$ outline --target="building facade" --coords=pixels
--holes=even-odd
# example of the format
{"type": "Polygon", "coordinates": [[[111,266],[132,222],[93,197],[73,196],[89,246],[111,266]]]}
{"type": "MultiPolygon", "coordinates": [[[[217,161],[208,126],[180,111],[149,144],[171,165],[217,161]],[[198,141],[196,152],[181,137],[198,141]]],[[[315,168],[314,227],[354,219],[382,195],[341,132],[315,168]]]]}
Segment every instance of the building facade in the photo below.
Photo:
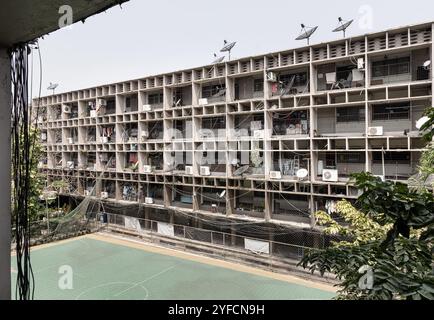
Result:
{"type": "Polygon", "coordinates": [[[233,60],[191,69],[44,97],[33,102],[45,154],[40,163],[40,171],[46,175],[48,185],[57,180],[68,181],[64,193],[95,197],[118,202],[138,202],[151,208],[168,209],[305,226],[314,224],[311,213],[321,209],[333,213],[335,202],[343,198],[356,199],[359,191],[348,183],[349,175],[354,172],[367,171],[390,180],[405,181],[414,173],[425,143],[415,125],[426,108],[433,106],[431,62],[433,58],[433,23],[426,23],[289,50],[233,60]]]}

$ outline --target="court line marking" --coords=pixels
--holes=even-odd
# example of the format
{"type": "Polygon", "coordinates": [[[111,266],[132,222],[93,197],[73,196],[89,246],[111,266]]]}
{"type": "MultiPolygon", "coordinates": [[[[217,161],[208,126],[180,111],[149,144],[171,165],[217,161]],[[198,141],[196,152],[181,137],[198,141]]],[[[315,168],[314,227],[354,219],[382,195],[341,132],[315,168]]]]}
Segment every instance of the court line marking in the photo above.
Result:
{"type": "Polygon", "coordinates": [[[139,285],[140,286],[144,283],[157,277],[173,269],[177,266],[177,264],[172,266],[171,266],[149,277],[142,281],[138,282],[132,286],[114,295],[116,297],[126,292],[139,285]]]}
{"type": "Polygon", "coordinates": [[[277,273],[231,262],[216,259],[188,252],[184,252],[177,250],[155,245],[150,243],[123,237],[101,233],[87,235],[88,238],[110,243],[139,249],[143,251],[165,255],[173,256],[178,258],[220,267],[246,273],[252,274],[303,286],[333,293],[336,293],[338,289],[332,285],[326,284],[304,279],[293,275],[277,273]]]}
{"type": "MultiPolygon", "coordinates": [[[[88,288],[83,291],[78,295],[76,296],[74,300],[78,300],[80,297],[89,292],[93,290],[98,289],[103,287],[107,287],[112,285],[121,284],[126,284],[130,285],[135,283],[133,282],[107,282],[109,283],[104,283],[99,285],[88,288]]],[[[146,296],[142,299],[145,300],[149,297],[149,292],[147,288],[141,285],[138,285],[146,292],[146,296]]]]}

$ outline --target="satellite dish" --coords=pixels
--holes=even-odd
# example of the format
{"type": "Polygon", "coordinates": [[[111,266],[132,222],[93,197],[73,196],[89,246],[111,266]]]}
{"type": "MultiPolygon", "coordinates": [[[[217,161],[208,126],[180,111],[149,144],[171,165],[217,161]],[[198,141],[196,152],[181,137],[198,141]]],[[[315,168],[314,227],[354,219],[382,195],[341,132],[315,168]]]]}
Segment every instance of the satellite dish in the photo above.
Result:
{"type": "Polygon", "coordinates": [[[223,198],[225,196],[226,192],[226,190],[224,190],[219,194],[218,195],[219,198],[223,198]]]}
{"type": "Polygon", "coordinates": [[[431,65],[431,60],[428,60],[424,62],[423,67],[425,70],[429,70],[431,65]]]}
{"type": "Polygon", "coordinates": [[[352,24],[353,20],[345,21],[340,17],[338,18],[339,24],[339,26],[335,28],[332,32],[338,32],[342,31],[343,32],[343,36],[345,39],[346,29],[352,24]]]}
{"type": "Polygon", "coordinates": [[[301,180],[307,177],[308,175],[308,170],[307,170],[303,168],[301,169],[299,169],[296,173],[297,178],[301,180]]]}
{"type": "Polygon", "coordinates": [[[233,159],[232,159],[231,163],[233,166],[237,166],[239,163],[239,159],[235,158],[233,159]]]}
{"type": "Polygon", "coordinates": [[[234,171],[233,175],[236,176],[242,176],[245,172],[249,170],[250,166],[248,165],[244,165],[246,166],[243,166],[234,171]]]}
{"type": "Polygon", "coordinates": [[[231,56],[231,51],[234,46],[235,46],[236,42],[230,42],[230,43],[226,40],[224,40],[224,45],[222,49],[221,48],[220,52],[228,52],[229,56],[229,61],[231,56]]]}
{"type": "Polygon", "coordinates": [[[301,34],[295,39],[298,40],[302,40],[307,39],[307,43],[309,46],[309,42],[310,38],[315,31],[317,30],[318,26],[312,27],[308,27],[303,24],[301,24],[302,30],[301,29],[301,34]]]}
{"type": "Polygon", "coordinates": [[[55,90],[58,86],[58,84],[54,84],[50,82],[50,84],[48,88],[46,89],[49,90],[53,90],[53,96],[55,91],[55,90]]]}
{"type": "Polygon", "coordinates": [[[421,127],[430,119],[426,116],[423,116],[423,117],[416,121],[416,127],[419,131],[421,128],[421,127]]]}
{"type": "Polygon", "coordinates": [[[220,57],[216,56],[218,55],[214,53],[214,58],[215,58],[213,62],[213,64],[217,64],[223,62],[223,61],[225,58],[224,56],[220,57]]]}

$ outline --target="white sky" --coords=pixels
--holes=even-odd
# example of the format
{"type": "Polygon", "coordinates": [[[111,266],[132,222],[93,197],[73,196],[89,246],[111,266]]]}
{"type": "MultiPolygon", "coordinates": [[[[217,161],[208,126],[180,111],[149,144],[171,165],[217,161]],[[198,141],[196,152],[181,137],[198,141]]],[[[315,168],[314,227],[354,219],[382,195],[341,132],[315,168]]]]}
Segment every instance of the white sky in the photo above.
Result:
{"type": "MultiPolygon", "coordinates": [[[[312,37],[311,44],[328,41],[342,37],[342,33],[331,33],[332,29],[337,26],[337,17],[341,16],[345,19],[355,19],[346,36],[354,36],[390,28],[434,20],[434,2],[430,0],[370,0],[366,1],[354,0],[303,1],[277,0],[272,1],[248,0],[132,0],[122,5],[122,9],[117,6],[104,13],[87,19],[85,23],[76,23],[71,27],[59,30],[45,37],[40,42],[43,65],[42,95],[51,94],[47,89],[49,82],[60,83],[56,93],[69,91],[156,74],[208,64],[213,60],[213,52],[219,53],[224,39],[238,42],[232,53],[232,58],[237,58],[297,47],[305,45],[305,41],[294,41],[300,30],[300,22],[309,26],[318,25],[319,29],[312,37]]],[[[35,97],[39,89],[39,65],[35,55],[33,93],[35,97]]]]}

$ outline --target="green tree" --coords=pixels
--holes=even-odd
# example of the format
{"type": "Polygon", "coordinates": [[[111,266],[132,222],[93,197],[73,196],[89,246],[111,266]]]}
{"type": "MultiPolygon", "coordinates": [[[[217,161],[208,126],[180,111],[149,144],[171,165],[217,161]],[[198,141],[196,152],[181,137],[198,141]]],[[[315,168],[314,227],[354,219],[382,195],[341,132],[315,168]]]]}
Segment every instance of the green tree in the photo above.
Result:
{"type": "Polygon", "coordinates": [[[340,225],[324,213],[317,213],[318,222],[325,226],[325,232],[342,235],[344,241],[332,244],[329,248],[322,250],[313,249],[307,252],[299,264],[313,272],[318,271],[322,274],[326,272],[334,273],[339,281],[338,299],[434,299],[434,282],[432,249],[434,237],[434,196],[427,190],[416,190],[404,184],[384,181],[367,173],[353,174],[354,185],[364,192],[355,203],[357,209],[352,207],[347,201],[338,204],[338,214],[346,220],[346,225],[340,225]],[[373,286],[368,286],[360,280],[366,279],[368,268],[373,286]]]}
{"type": "MultiPolygon", "coordinates": [[[[29,138],[32,143],[30,149],[31,158],[30,167],[30,177],[31,181],[30,185],[28,206],[29,210],[29,221],[35,221],[40,220],[43,215],[42,210],[43,206],[40,199],[44,186],[44,179],[40,176],[38,165],[41,157],[43,153],[43,148],[39,141],[39,132],[36,128],[31,128],[29,134],[29,138]]],[[[22,136],[21,139],[25,139],[22,136]]],[[[13,199],[13,193],[12,196],[13,199]]]]}

